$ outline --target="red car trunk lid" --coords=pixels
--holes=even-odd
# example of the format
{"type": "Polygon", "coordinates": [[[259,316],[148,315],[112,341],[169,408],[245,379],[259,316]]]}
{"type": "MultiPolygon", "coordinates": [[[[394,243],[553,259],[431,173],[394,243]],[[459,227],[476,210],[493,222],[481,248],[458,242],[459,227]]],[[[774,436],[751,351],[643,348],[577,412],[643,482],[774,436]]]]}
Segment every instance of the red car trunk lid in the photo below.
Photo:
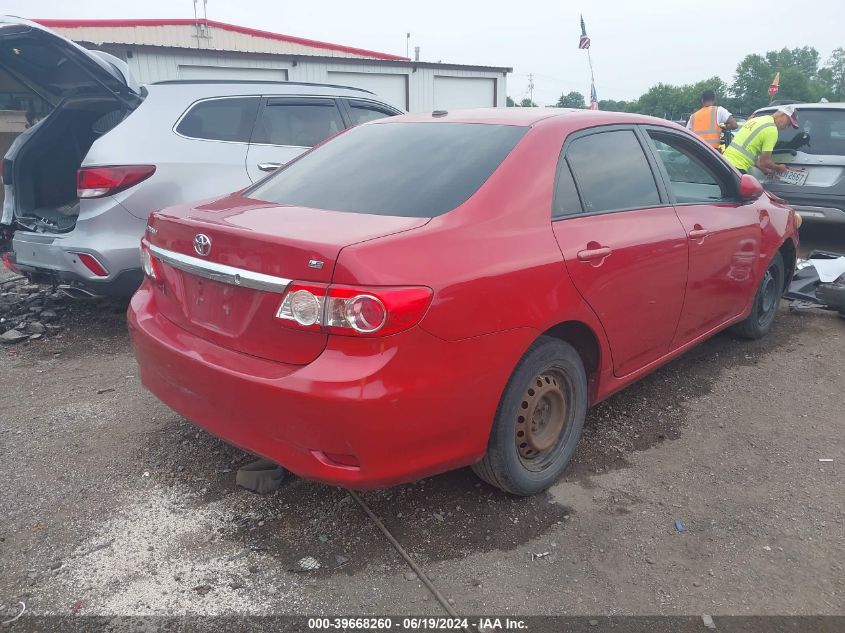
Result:
{"type": "Polygon", "coordinates": [[[337,255],[344,246],[423,226],[429,219],[371,215],[282,206],[231,195],[197,207],[176,207],[153,213],[146,236],[158,260],[157,306],[165,317],[190,332],[216,344],[251,355],[290,364],[308,364],[321,353],[326,343],[325,333],[285,328],[275,316],[283,296],[285,279],[330,283],[337,255]],[[235,282],[213,272],[220,270],[242,273],[235,282]],[[268,284],[249,282],[245,273],[260,273],[268,284]],[[208,253],[202,256],[194,245],[200,234],[200,247],[208,241],[208,253]]]}

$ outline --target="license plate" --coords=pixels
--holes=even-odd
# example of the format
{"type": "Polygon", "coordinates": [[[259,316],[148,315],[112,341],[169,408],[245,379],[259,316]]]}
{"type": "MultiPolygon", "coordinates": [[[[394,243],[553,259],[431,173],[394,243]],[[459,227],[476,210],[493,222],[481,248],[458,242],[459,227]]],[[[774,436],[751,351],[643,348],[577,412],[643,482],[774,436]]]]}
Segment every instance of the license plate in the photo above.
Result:
{"type": "Polygon", "coordinates": [[[789,168],[783,173],[778,175],[778,181],[782,183],[797,186],[804,185],[808,175],[806,170],[802,168],[800,169],[789,168]]]}

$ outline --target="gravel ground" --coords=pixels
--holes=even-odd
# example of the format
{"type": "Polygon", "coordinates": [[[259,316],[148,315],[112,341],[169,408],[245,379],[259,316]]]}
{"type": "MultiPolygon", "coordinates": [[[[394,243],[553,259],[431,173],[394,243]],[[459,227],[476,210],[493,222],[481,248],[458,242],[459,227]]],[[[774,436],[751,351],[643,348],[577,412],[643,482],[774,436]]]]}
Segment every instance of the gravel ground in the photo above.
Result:
{"type": "MultiPolygon", "coordinates": [[[[751,614],[845,614],[845,442],[843,436],[845,321],[821,310],[790,312],[784,305],[770,336],[750,344],[723,333],[590,411],[576,463],[547,494],[528,499],[513,498],[478,482],[467,469],[363,496],[460,613],[604,615],[751,614]]],[[[22,599],[34,613],[68,615],[382,613],[442,614],[440,607],[345,491],[290,477],[274,495],[257,496],[234,486],[235,470],[252,458],[194,427],[142,390],[119,303],[67,301],[45,295],[59,326],[38,339],[0,347],[0,616],[22,599]],[[296,562],[307,555],[321,562],[318,570],[300,574],[296,562]]]]}

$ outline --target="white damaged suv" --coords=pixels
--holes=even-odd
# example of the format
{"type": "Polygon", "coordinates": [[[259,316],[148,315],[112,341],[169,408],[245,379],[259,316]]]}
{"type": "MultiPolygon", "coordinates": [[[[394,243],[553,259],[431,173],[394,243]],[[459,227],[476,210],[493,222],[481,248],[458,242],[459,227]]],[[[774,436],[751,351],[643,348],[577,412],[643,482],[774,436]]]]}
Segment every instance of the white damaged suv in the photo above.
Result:
{"type": "Polygon", "coordinates": [[[53,105],[52,113],[17,137],[2,163],[5,197],[0,220],[0,250],[7,265],[38,282],[54,283],[73,296],[130,296],[141,282],[139,245],[149,213],[171,205],[217,196],[244,188],[331,135],[368,120],[402,113],[379,100],[370,92],[356,88],[287,82],[176,81],[140,86],[131,79],[126,63],[105,53],[87,50],[35,23],[12,17],[0,17],[0,73],[6,73],[53,105]]]}

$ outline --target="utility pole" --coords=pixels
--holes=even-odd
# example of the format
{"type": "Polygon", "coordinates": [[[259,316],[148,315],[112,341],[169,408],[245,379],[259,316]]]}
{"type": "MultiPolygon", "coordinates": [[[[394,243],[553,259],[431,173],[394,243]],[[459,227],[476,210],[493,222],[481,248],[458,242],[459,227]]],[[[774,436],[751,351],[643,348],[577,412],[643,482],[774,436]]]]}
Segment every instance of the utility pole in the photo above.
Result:
{"type": "Polygon", "coordinates": [[[534,103],[533,100],[534,83],[533,78],[533,73],[529,73],[528,76],[528,85],[529,99],[532,104],[534,103]]]}
{"type": "Polygon", "coordinates": [[[406,34],[406,58],[409,58],[410,48],[409,43],[410,45],[410,39],[411,35],[409,31],[406,34]]]}

